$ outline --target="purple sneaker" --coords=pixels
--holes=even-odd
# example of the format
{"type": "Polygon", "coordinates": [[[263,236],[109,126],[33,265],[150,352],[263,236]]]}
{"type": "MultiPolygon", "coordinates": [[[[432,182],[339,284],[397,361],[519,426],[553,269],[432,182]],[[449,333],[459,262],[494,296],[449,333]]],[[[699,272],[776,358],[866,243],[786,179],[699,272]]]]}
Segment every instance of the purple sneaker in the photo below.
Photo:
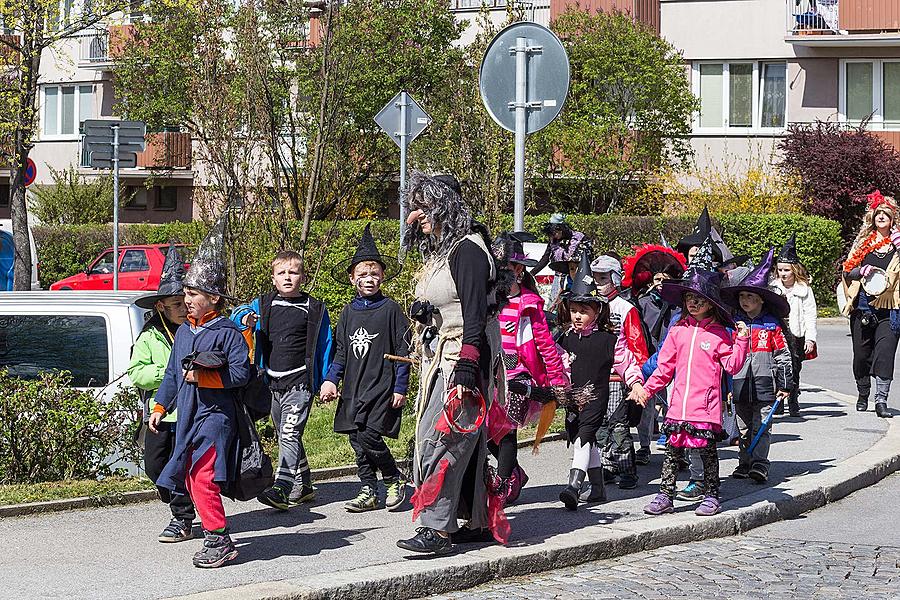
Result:
{"type": "Polygon", "coordinates": [[[658,515],[675,512],[672,499],[664,493],[658,493],[650,503],[644,507],[644,513],[651,515],[658,515]]]}
{"type": "Polygon", "coordinates": [[[699,516],[713,516],[719,513],[721,509],[720,501],[716,497],[710,496],[706,496],[701,504],[695,509],[695,514],[699,516]]]}

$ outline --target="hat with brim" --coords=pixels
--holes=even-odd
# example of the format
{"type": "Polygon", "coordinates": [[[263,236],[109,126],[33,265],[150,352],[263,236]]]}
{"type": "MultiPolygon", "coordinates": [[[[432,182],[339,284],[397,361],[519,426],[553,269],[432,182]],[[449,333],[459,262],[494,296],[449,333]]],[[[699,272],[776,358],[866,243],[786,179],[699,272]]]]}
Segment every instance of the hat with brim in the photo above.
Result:
{"type": "Polygon", "coordinates": [[[155,294],[145,295],[134,301],[136,305],[145,309],[152,309],[158,301],[175,296],[184,296],[183,282],[185,275],[184,261],[174,243],[170,243],[163,266],[158,289],[155,294]]]}
{"type": "Polygon", "coordinates": [[[681,306],[683,302],[683,296],[689,292],[703,297],[719,310],[722,317],[728,320],[728,324],[733,324],[732,314],[733,308],[726,303],[720,295],[720,284],[722,280],[722,275],[716,272],[699,269],[688,269],[681,280],[667,280],[662,283],[660,294],[661,298],[672,305],[681,306]]]}
{"type": "Polygon", "coordinates": [[[759,264],[737,285],[727,287],[722,290],[722,298],[739,309],[739,293],[744,292],[751,292],[761,297],[765,304],[767,311],[777,317],[784,318],[790,314],[790,307],[786,298],[776,291],[769,288],[769,275],[773,263],[774,253],[774,248],[770,248],[759,264]]]}
{"type": "Polygon", "coordinates": [[[657,273],[667,273],[672,279],[679,279],[686,269],[686,261],[683,255],[670,248],[659,245],[646,244],[642,246],[634,246],[635,254],[623,260],[623,286],[634,291],[640,290],[649,284],[657,273]]]}
{"type": "Polygon", "coordinates": [[[528,257],[524,249],[524,239],[529,235],[525,232],[507,232],[499,235],[492,244],[491,250],[496,260],[502,264],[507,263],[521,264],[527,267],[532,267],[538,264],[538,261],[528,257]]]}
{"type": "Polygon", "coordinates": [[[599,304],[609,301],[597,292],[597,287],[591,269],[589,255],[585,252],[582,253],[578,268],[570,288],[561,293],[561,298],[568,302],[587,303],[594,303],[599,304]]]}
{"type": "Polygon", "coordinates": [[[332,267],[331,274],[334,280],[345,285],[350,285],[350,276],[355,266],[363,262],[376,262],[381,266],[384,272],[382,283],[389,281],[397,276],[401,270],[401,266],[398,260],[394,257],[382,255],[378,249],[370,229],[370,224],[367,224],[360,239],[356,250],[353,256],[339,262],[332,267]]]}

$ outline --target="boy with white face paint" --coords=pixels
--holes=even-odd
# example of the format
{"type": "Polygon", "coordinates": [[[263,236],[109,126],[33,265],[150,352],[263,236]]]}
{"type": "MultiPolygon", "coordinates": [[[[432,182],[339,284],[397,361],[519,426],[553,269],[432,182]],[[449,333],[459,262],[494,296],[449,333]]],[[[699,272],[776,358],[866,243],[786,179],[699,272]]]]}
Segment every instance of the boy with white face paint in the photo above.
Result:
{"type": "Polygon", "coordinates": [[[391,511],[400,509],[406,498],[406,483],[383,437],[397,438],[400,429],[402,409],[406,401],[410,363],[401,361],[391,362],[386,356],[406,357],[410,352],[411,325],[401,306],[381,292],[381,284],[399,271],[399,265],[395,259],[381,255],[367,224],[354,256],[338,264],[331,275],[342,283],[348,281],[356,289],[356,298],[345,306],[338,320],[335,335],[335,358],[321,386],[320,396],[324,402],[339,398],[334,427],[335,432],[347,434],[356,456],[361,487],[359,494],[343,506],[347,511],[355,513],[377,509],[377,471],[381,471],[386,490],[385,507],[391,511]],[[343,386],[339,395],[338,385],[342,380],[343,386]]]}
{"type": "MultiPolygon", "coordinates": [[[[598,443],[602,449],[603,465],[610,476],[618,475],[618,484],[621,489],[631,489],[637,486],[637,476],[634,443],[630,428],[632,423],[636,426],[640,419],[640,407],[626,399],[626,388],[620,377],[614,375],[610,382],[610,396],[606,424],[597,432],[598,443]]],[[[626,345],[640,367],[649,359],[649,353],[638,309],[621,294],[623,269],[618,257],[608,253],[594,260],[590,266],[598,293],[608,301],[610,313],[609,319],[615,334],[624,338],[626,345]]]]}

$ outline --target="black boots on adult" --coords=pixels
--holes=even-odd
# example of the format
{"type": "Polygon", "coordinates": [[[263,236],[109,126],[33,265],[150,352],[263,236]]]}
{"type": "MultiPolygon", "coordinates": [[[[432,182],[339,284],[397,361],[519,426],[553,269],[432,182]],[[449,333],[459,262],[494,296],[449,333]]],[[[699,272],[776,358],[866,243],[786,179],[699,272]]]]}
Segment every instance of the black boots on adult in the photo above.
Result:
{"type": "Polygon", "coordinates": [[[569,476],[569,484],[559,493],[559,498],[566,508],[573,511],[577,509],[581,488],[584,482],[586,476],[586,472],[580,469],[571,469],[569,476]]]}
{"type": "Polygon", "coordinates": [[[893,416],[887,406],[886,402],[877,402],[875,406],[875,411],[877,416],[883,418],[892,418],[893,416]]]}

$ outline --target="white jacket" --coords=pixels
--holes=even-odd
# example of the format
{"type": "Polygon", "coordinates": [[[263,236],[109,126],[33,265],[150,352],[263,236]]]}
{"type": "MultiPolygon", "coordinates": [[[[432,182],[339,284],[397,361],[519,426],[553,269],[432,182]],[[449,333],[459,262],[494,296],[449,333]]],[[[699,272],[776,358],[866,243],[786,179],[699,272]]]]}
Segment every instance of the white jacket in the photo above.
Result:
{"type": "Polygon", "coordinates": [[[817,307],[813,291],[808,285],[797,282],[789,289],[785,288],[780,279],[776,278],[771,281],[769,287],[787,298],[790,308],[788,327],[794,336],[803,337],[807,340],[815,342],[817,338],[816,320],[817,316],[817,307]]]}

